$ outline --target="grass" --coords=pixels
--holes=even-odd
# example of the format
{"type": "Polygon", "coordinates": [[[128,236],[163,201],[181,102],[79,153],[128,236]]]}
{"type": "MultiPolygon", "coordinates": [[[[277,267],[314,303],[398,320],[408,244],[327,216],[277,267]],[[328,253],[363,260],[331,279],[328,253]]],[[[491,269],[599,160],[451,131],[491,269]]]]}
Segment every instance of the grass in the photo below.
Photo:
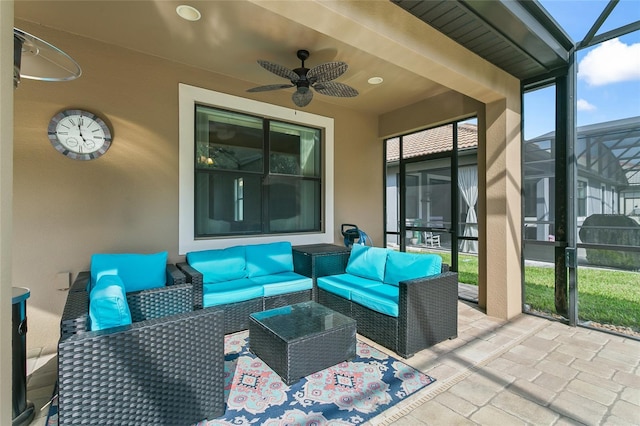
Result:
{"type": "MultiPolygon", "coordinates": [[[[578,311],[579,319],[583,321],[590,321],[618,326],[629,327],[636,331],[640,331],[640,272],[635,272],[578,267],[578,311]]],[[[554,296],[554,267],[525,266],[525,302],[534,310],[555,315],[554,296]]],[[[478,261],[476,256],[464,255],[459,255],[458,273],[460,282],[474,285],[478,285],[478,261]]],[[[451,264],[450,253],[439,253],[443,258],[443,262],[451,264]]]]}

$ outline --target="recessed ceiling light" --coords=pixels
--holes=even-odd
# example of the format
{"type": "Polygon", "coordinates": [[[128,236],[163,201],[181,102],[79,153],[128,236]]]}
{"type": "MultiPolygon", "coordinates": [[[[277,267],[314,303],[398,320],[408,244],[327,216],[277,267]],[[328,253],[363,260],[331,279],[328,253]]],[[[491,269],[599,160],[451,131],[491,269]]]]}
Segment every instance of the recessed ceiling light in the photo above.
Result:
{"type": "Polygon", "coordinates": [[[179,5],[176,9],[177,14],[182,18],[189,21],[198,21],[201,17],[201,13],[195,8],[191,6],[187,5],[179,5]]]}
{"type": "Polygon", "coordinates": [[[372,77],[368,79],[368,83],[373,85],[377,85],[382,83],[384,81],[382,77],[372,77]]]}

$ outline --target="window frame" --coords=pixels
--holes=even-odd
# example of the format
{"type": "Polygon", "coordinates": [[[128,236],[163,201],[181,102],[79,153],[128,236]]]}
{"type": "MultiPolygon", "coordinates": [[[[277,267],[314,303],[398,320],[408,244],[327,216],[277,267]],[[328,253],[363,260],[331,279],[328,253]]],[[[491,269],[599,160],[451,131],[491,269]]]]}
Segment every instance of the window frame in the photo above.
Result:
{"type": "Polygon", "coordinates": [[[180,83],[179,88],[179,236],[178,251],[180,255],[193,251],[227,247],[238,244],[255,244],[289,240],[292,244],[333,243],[334,239],[334,120],[331,118],[244,98],[180,83]],[[193,157],[195,140],[195,104],[209,106],[291,123],[321,129],[323,135],[322,154],[323,163],[321,177],[322,198],[323,212],[321,232],[307,232],[299,234],[269,234],[244,236],[196,238],[194,226],[195,220],[195,173],[193,157]]]}

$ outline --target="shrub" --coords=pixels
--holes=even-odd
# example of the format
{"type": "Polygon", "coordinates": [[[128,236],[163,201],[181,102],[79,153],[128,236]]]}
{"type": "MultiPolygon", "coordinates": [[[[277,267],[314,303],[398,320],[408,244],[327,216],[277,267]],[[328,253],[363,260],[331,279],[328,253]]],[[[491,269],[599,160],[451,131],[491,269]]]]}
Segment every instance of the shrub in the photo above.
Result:
{"type": "MultiPolygon", "coordinates": [[[[631,218],[623,215],[594,214],[586,218],[579,232],[580,240],[585,243],[628,246],[640,246],[640,225],[631,218]]],[[[587,259],[590,264],[634,270],[640,269],[640,253],[617,250],[610,250],[586,248],[587,259]]]]}

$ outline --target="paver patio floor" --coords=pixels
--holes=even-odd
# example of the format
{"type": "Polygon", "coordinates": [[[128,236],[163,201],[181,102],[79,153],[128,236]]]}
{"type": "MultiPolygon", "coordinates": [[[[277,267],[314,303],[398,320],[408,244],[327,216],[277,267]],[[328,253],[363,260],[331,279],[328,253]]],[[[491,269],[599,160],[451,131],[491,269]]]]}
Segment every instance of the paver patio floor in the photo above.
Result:
{"type": "MultiPolygon", "coordinates": [[[[436,378],[437,382],[403,401],[370,421],[369,425],[516,425],[520,424],[543,425],[640,425],[640,341],[581,327],[571,327],[551,320],[523,314],[508,322],[488,317],[473,303],[459,301],[459,331],[457,339],[445,341],[406,360],[408,364],[436,378]]],[[[36,418],[31,425],[44,425],[50,396],[56,379],[56,354],[43,354],[36,350],[28,353],[28,399],[36,405],[36,418]]]]}

